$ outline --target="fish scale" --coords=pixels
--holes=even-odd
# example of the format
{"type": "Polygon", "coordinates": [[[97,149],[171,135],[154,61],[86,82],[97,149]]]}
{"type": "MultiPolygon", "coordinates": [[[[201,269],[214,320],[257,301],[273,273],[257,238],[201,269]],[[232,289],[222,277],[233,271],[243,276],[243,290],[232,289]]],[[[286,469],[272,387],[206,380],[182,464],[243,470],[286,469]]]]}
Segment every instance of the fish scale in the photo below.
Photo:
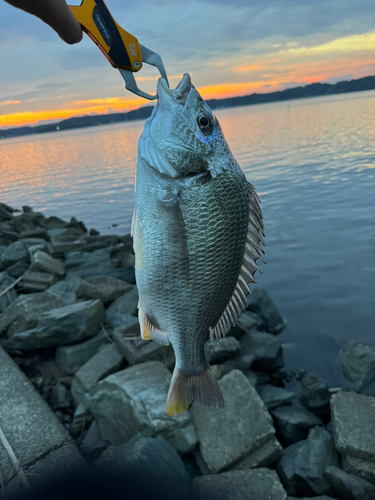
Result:
{"type": "Polygon", "coordinates": [[[246,295],[249,291],[248,284],[255,281],[253,277],[260,247],[261,213],[254,188],[249,184],[227,145],[217,120],[191,84],[188,74],[174,91],[169,89],[161,78],[158,83],[158,103],[146,124],[139,143],[136,186],[136,205],[132,227],[136,260],[136,277],[139,294],[139,318],[142,338],[152,339],[165,345],[171,342],[175,352],[176,364],[167,401],[167,408],[169,415],[185,411],[193,399],[214,407],[223,406],[224,402],[219,388],[209,368],[204,352],[204,344],[209,337],[220,338],[235,324],[246,305],[246,295]]]}

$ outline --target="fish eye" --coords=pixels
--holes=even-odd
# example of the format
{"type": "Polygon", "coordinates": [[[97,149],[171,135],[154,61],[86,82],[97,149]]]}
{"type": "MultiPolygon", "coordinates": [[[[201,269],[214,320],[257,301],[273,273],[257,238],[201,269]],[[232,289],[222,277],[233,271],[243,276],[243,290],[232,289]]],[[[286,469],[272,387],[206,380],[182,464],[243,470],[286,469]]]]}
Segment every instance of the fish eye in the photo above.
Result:
{"type": "Polygon", "coordinates": [[[213,121],[212,117],[206,114],[202,114],[198,116],[197,121],[199,127],[203,133],[207,134],[211,132],[213,128],[213,121]]]}

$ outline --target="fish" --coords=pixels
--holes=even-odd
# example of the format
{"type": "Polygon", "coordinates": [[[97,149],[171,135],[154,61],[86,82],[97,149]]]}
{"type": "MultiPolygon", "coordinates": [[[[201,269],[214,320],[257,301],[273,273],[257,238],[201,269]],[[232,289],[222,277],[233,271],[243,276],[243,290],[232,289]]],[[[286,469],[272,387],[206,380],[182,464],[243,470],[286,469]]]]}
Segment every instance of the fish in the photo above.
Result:
{"type": "Polygon", "coordinates": [[[248,284],[255,283],[254,272],[261,272],[255,261],[263,260],[264,228],[259,198],[234,158],[217,119],[191,82],[191,77],[187,72],[175,89],[170,89],[162,77],[157,82],[158,99],[151,115],[146,122],[138,144],[136,175],[135,202],[132,225],[136,281],[139,293],[138,315],[141,335],[144,340],[152,340],[165,346],[172,344],[176,361],[167,398],[166,409],[169,416],[185,412],[193,400],[214,408],[224,407],[223,396],[205,356],[204,348],[206,340],[220,340],[237,321],[247,306],[248,284]]]}

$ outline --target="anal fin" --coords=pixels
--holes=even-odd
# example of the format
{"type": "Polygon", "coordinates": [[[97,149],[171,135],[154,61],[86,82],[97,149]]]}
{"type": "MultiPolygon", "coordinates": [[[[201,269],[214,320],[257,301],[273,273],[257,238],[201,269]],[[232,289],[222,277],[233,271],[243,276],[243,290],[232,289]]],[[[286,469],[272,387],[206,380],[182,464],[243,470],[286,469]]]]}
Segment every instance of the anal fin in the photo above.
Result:
{"type": "Polygon", "coordinates": [[[138,315],[141,333],[142,340],[152,340],[162,345],[166,346],[170,344],[170,340],[166,332],[163,332],[159,329],[156,326],[148,317],[143,308],[139,302],[138,307],[139,311],[138,315]]]}
{"type": "Polygon", "coordinates": [[[179,369],[175,367],[172,378],[167,400],[167,413],[171,416],[182,413],[187,410],[191,402],[195,400],[207,406],[215,408],[220,408],[224,407],[224,399],[216,380],[209,367],[207,365],[207,369],[201,373],[188,376],[184,376],[179,369]]]}

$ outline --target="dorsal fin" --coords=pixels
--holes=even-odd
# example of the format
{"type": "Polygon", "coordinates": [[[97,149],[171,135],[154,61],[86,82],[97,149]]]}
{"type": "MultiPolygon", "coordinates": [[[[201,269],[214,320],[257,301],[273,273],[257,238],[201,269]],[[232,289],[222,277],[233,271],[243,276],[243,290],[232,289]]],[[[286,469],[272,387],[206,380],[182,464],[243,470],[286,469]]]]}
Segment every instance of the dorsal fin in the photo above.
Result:
{"type": "Polygon", "coordinates": [[[157,327],[149,318],[145,312],[142,306],[139,301],[138,306],[138,316],[140,327],[141,332],[141,336],[143,340],[153,340],[158,343],[162,345],[166,346],[170,344],[170,340],[167,333],[163,332],[159,329],[157,327]]]}
{"type": "Polygon", "coordinates": [[[247,296],[250,292],[249,287],[249,283],[256,283],[254,276],[256,271],[262,273],[255,263],[258,258],[265,263],[260,252],[264,253],[261,244],[265,245],[262,235],[264,236],[264,228],[262,218],[262,213],[259,205],[260,201],[253,186],[247,181],[247,186],[249,201],[249,208],[248,229],[242,264],[237,282],[231,297],[216,325],[209,329],[210,339],[219,339],[225,336],[229,329],[236,324],[243,312],[247,306],[247,296]]]}

